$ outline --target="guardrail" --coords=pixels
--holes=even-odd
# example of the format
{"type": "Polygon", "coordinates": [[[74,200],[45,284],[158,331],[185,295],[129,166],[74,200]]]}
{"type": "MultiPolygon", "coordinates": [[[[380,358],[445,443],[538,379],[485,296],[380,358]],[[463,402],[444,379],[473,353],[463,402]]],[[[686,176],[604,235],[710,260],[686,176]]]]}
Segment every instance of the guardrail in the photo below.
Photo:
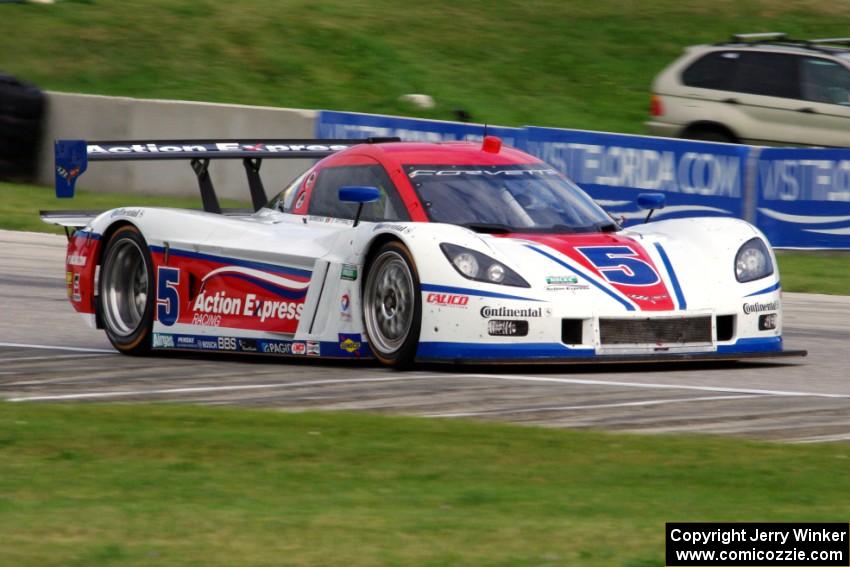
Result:
{"type": "MultiPolygon", "coordinates": [[[[627,224],[643,217],[634,203],[639,192],[654,191],[666,193],[668,207],[655,213],[654,218],[667,218],[720,215],[744,218],[762,230],[774,247],[810,249],[850,249],[850,149],[768,148],[578,130],[530,127],[514,128],[487,126],[486,133],[500,136],[508,144],[525,150],[563,171],[615,216],[624,217],[627,224]]],[[[316,136],[324,138],[346,138],[370,136],[398,136],[405,140],[437,141],[442,140],[482,139],[486,128],[480,125],[343,112],[319,111],[316,123],[316,136]]]]}

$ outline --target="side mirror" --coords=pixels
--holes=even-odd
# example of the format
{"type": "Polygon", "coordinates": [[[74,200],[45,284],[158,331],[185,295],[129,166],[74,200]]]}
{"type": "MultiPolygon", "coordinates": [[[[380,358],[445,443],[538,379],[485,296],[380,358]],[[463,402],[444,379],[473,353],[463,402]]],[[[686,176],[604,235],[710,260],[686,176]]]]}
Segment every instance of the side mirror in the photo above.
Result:
{"type": "Polygon", "coordinates": [[[353,226],[358,226],[364,203],[379,201],[381,197],[381,191],[375,187],[367,186],[344,186],[339,189],[338,195],[340,201],[345,202],[358,203],[358,207],[353,226]]]}
{"type": "Polygon", "coordinates": [[[666,205],[666,196],[662,193],[640,193],[637,198],[637,204],[640,209],[649,210],[645,222],[649,222],[653,212],[657,209],[663,209],[666,205]]]}

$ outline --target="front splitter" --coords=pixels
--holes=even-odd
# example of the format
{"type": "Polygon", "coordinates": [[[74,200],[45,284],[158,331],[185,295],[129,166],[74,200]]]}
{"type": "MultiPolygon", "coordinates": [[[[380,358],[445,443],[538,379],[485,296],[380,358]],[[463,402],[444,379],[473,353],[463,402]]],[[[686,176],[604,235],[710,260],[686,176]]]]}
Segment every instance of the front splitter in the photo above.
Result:
{"type": "Polygon", "coordinates": [[[428,363],[453,364],[466,364],[485,365],[489,364],[508,365],[525,365],[529,364],[548,365],[631,364],[637,363],[650,364],[655,363],[688,362],[729,362],[743,360],[751,360],[785,358],[804,357],[809,353],[805,350],[785,350],[781,351],[742,353],[665,353],[638,355],[599,355],[583,357],[556,358],[540,357],[518,358],[466,358],[458,357],[449,359],[443,358],[417,357],[417,362],[428,363]]]}

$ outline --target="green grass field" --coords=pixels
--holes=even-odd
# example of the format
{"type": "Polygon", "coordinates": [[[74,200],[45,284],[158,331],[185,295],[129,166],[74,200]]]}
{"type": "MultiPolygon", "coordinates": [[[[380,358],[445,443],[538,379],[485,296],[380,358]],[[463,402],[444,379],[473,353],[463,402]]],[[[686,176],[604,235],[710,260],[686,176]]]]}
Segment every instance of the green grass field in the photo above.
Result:
{"type": "Polygon", "coordinates": [[[631,3],[618,0],[453,1],[403,2],[388,0],[93,0],[60,2],[53,5],[3,5],[0,9],[0,69],[49,89],[104,94],[402,114],[451,119],[453,109],[466,108],[476,121],[508,125],[534,125],[640,132],[648,111],[650,80],[689,44],[723,41],[735,32],[784,31],[803,38],[845,36],[850,4],[817,0],[657,0],[631,3]],[[427,93],[437,98],[437,109],[417,112],[396,100],[404,93],[427,93]]]}
{"type": "Polygon", "coordinates": [[[645,567],[663,565],[664,521],[846,521],[850,513],[850,478],[846,473],[850,450],[846,445],[791,446],[706,437],[642,436],[581,432],[480,423],[335,413],[286,414],[267,411],[151,405],[31,405],[4,403],[0,409],[0,563],[19,566],[164,565],[558,565],[645,567]]]}

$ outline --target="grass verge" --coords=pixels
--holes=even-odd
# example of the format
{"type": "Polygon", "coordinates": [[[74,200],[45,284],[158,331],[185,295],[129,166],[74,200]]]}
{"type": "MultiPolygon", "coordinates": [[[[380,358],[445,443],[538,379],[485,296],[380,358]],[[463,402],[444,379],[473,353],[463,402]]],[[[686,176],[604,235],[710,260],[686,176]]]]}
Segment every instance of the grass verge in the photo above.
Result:
{"type": "Polygon", "coordinates": [[[257,410],[147,405],[30,405],[1,403],[0,418],[0,556],[9,565],[310,565],[443,565],[447,564],[627,566],[663,565],[664,521],[847,521],[850,478],[845,474],[850,451],[846,445],[774,445],[719,438],[606,434],[467,422],[337,413],[289,414],[257,410]]]}
{"type": "MultiPolygon", "coordinates": [[[[25,231],[63,233],[63,228],[42,222],[39,217],[39,210],[60,210],[64,209],[85,210],[108,210],[113,208],[131,206],[152,206],[186,208],[201,208],[201,197],[176,197],[164,195],[147,195],[112,193],[99,193],[77,190],[73,200],[56,198],[53,189],[39,186],[6,183],[0,182],[0,228],[25,231]]],[[[251,208],[248,203],[224,199],[221,203],[222,208],[251,208]]]]}
{"type": "Polygon", "coordinates": [[[4,5],[2,9],[0,69],[48,89],[99,94],[402,114],[452,119],[454,109],[465,108],[475,121],[509,125],[527,124],[640,133],[648,114],[650,83],[655,75],[682,53],[685,46],[723,41],[736,32],[783,31],[800,38],[843,36],[850,11],[848,3],[810,0],[657,0],[627,3],[620,0],[455,1],[407,2],[388,0],[239,0],[81,0],[42,4],[4,5]],[[416,109],[398,102],[399,95],[426,92],[438,101],[435,109],[416,109]]]}
{"type": "Polygon", "coordinates": [[[850,252],[804,252],[778,251],[777,258],[784,291],[845,295],[850,294],[850,252]]]}

